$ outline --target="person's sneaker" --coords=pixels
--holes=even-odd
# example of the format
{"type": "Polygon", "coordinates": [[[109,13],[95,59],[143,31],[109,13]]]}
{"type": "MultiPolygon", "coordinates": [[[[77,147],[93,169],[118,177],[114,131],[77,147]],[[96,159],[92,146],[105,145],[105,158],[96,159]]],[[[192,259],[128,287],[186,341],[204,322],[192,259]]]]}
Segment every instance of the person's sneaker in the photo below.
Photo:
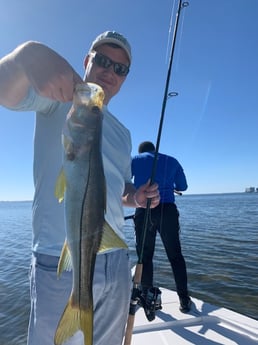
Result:
{"type": "Polygon", "coordinates": [[[189,296],[185,297],[179,297],[180,303],[180,305],[179,310],[183,313],[188,313],[191,309],[192,302],[189,296]]]}
{"type": "Polygon", "coordinates": [[[156,297],[155,306],[155,310],[161,310],[162,308],[161,293],[160,289],[156,288],[156,297]]]}

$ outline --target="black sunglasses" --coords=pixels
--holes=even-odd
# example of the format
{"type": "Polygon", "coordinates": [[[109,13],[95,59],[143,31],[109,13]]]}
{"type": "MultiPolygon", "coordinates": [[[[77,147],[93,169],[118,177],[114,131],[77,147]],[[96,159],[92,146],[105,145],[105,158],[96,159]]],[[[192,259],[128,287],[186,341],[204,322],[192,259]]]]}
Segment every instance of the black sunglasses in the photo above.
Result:
{"type": "Polygon", "coordinates": [[[121,63],[115,62],[106,56],[102,54],[97,52],[93,52],[93,62],[98,66],[106,69],[113,65],[113,69],[115,73],[119,76],[126,76],[129,72],[129,66],[127,66],[121,63]]]}

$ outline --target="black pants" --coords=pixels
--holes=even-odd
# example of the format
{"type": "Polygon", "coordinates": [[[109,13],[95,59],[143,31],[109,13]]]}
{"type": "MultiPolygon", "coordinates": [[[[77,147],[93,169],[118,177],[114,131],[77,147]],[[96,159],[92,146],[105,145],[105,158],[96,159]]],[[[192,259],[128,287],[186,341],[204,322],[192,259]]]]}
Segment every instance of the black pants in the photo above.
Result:
{"type": "MultiPolygon", "coordinates": [[[[164,204],[160,204],[155,208],[150,210],[147,231],[145,238],[145,245],[144,245],[142,261],[143,265],[142,280],[141,282],[143,287],[151,287],[153,284],[153,258],[155,246],[156,234],[157,230],[160,233],[161,239],[165,248],[167,256],[171,266],[174,276],[177,292],[180,297],[188,296],[187,283],[187,276],[185,260],[182,254],[179,236],[179,232],[180,228],[179,223],[179,213],[175,204],[171,203],[166,203],[164,204]]],[[[141,208],[137,208],[135,214],[134,221],[135,225],[136,245],[136,249],[138,257],[141,254],[143,230],[144,225],[145,209],[141,208]]]]}

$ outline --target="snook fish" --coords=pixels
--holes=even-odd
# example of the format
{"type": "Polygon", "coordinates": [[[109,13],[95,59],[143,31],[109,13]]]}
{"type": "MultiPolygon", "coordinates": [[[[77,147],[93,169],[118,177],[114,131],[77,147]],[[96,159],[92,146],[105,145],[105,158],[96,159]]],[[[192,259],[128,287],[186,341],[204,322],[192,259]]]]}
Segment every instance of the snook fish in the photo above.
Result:
{"type": "Polygon", "coordinates": [[[64,270],[73,269],[73,284],[71,294],[65,309],[57,327],[54,341],[56,345],[60,345],[69,338],[79,329],[84,333],[84,345],[93,345],[93,302],[92,285],[96,255],[98,251],[114,247],[126,247],[125,243],[120,239],[106,222],[104,218],[106,205],[106,189],[101,150],[101,145],[103,114],[101,110],[105,92],[97,85],[92,83],[84,83],[76,86],[72,108],[68,114],[63,135],[64,157],[63,168],[56,185],[55,193],[61,203],[64,197],[66,224],[66,240],[63,247],[58,267],[58,276],[64,270]]]}

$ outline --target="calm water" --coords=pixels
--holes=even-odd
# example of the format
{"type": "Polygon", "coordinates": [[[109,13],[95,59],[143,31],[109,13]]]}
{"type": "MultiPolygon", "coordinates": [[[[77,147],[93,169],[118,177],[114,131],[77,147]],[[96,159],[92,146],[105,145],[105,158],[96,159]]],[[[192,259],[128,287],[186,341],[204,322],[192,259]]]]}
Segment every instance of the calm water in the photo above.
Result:
{"type": "MultiPolygon", "coordinates": [[[[236,194],[192,195],[178,196],[176,200],[180,213],[182,249],[187,263],[189,287],[192,296],[199,298],[213,304],[231,309],[251,317],[258,319],[258,193],[240,193],[236,194]]],[[[29,292],[28,275],[30,260],[31,223],[31,202],[0,202],[0,247],[1,259],[0,282],[0,345],[25,345],[29,308],[29,292]]],[[[158,237],[156,246],[155,259],[155,280],[157,285],[174,289],[174,282],[170,267],[167,262],[161,242],[158,237]]],[[[131,251],[132,265],[136,262],[132,224],[129,219],[125,228],[129,246],[131,251]]],[[[126,214],[130,214],[132,210],[126,209],[126,214]]]]}

